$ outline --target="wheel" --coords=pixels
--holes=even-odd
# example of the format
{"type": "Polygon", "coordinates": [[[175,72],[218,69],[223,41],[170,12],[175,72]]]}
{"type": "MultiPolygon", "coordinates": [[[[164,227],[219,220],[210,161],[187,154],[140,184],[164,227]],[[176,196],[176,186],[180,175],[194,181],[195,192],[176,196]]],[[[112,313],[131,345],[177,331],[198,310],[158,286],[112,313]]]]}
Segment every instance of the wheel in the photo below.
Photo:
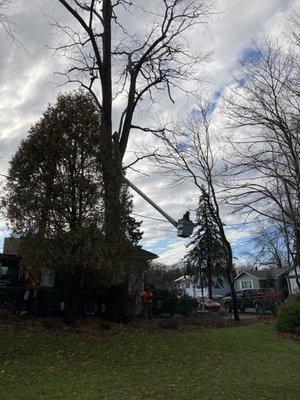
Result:
{"type": "Polygon", "coordinates": [[[255,304],[255,309],[257,314],[263,314],[264,310],[264,307],[262,303],[258,302],[256,303],[255,304]]]}
{"type": "Polygon", "coordinates": [[[279,297],[279,298],[275,300],[275,306],[278,307],[283,304],[284,300],[282,297],[279,297]]]}
{"type": "Polygon", "coordinates": [[[84,306],[84,313],[89,316],[93,316],[97,313],[98,309],[98,306],[96,302],[92,300],[88,301],[87,301],[84,306]]]}
{"type": "Polygon", "coordinates": [[[224,307],[227,313],[231,313],[232,311],[232,305],[229,303],[225,303],[224,307]]]}

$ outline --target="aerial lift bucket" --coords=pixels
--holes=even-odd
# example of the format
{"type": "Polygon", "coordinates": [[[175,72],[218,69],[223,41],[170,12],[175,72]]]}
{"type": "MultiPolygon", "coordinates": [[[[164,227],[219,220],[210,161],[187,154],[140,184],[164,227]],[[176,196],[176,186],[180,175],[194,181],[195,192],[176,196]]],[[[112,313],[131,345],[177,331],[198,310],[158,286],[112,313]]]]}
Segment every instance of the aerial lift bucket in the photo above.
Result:
{"type": "Polygon", "coordinates": [[[194,223],[192,221],[184,219],[180,219],[179,221],[178,219],[177,232],[177,236],[179,237],[186,238],[191,236],[193,232],[194,227],[194,223]]]}

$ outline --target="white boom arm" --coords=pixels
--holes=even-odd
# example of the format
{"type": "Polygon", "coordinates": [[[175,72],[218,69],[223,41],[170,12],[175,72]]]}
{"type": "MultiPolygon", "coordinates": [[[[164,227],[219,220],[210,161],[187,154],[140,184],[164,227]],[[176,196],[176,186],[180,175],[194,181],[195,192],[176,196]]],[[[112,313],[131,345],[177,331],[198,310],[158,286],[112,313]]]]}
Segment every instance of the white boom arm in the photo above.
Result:
{"type": "Polygon", "coordinates": [[[153,201],[137,187],[131,182],[126,178],[124,178],[124,181],[135,191],[150,204],[161,214],[176,228],[177,228],[178,224],[178,222],[169,215],[163,210],[153,201]]]}
{"type": "MultiPolygon", "coordinates": [[[[128,179],[124,178],[125,182],[143,198],[151,205],[161,214],[176,228],[177,228],[177,236],[180,237],[186,238],[190,236],[193,232],[194,227],[194,223],[188,219],[190,218],[185,216],[181,219],[177,221],[174,219],[163,210],[137,187],[131,182],[128,179]]],[[[188,214],[189,216],[189,213],[185,213],[188,214]]]]}

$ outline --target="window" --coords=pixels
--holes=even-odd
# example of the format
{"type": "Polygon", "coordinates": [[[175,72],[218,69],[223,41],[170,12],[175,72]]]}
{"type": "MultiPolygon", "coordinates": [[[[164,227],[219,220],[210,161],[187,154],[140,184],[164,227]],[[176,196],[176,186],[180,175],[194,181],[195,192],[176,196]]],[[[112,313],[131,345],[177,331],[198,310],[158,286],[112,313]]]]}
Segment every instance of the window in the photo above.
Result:
{"type": "Polygon", "coordinates": [[[249,289],[253,289],[253,281],[251,280],[244,280],[240,282],[240,286],[242,290],[249,289]]]}
{"type": "Polygon", "coordinates": [[[8,267],[6,266],[1,266],[0,269],[0,276],[4,276],[8,275],[8,267]]]}
{"type": "Polygon", "coordinates": [[[55,285],[55,273],[47,268],[46,267],[42,267],[41,274],[41,286],[50,287],[54,287],[55,285]]]}

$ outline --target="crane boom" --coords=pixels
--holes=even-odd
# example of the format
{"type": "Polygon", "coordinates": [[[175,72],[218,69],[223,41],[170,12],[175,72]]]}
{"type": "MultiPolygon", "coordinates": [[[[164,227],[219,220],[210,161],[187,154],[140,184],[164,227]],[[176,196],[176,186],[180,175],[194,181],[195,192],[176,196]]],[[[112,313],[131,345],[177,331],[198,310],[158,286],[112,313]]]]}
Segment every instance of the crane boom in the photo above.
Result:
{"type": "Polygon", "coordinates": [[[124,178],[124,181],[135,191],[150,204],[162,215],[176,228],[177,228],[178,224],[178,222],[173,218],[169,215],[163,210],[153,201],[136,186],[126,178],[124,178]]]}

